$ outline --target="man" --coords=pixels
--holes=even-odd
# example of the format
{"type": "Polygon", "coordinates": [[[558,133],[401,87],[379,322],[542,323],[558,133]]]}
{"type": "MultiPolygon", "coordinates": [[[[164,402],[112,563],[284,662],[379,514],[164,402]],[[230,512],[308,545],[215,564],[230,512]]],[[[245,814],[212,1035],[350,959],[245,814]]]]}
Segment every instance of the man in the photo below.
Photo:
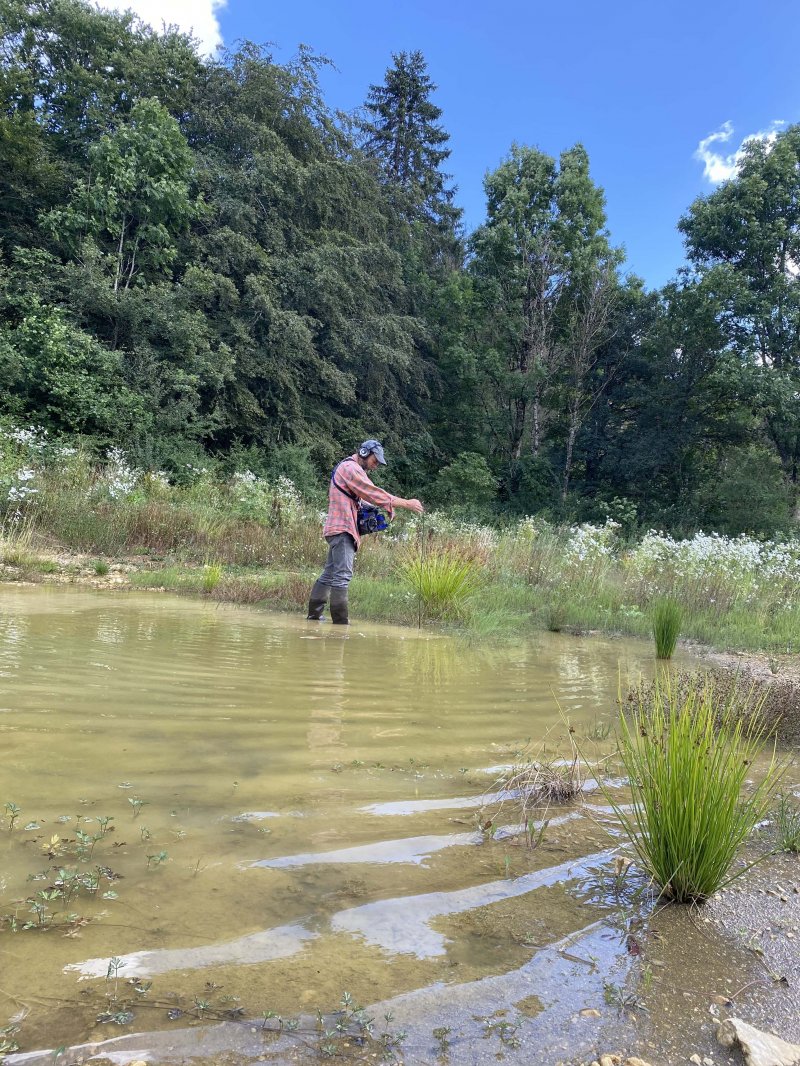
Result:
{"type": "Polygon", "coordinates": [[[356,453],[338,464],[330,481],[328,512],[322,533],[329,546],[325,568],[311,590],[307,619],[320,620],[329,598],[331,619],[334,624],[349,624],[348,609],[348,586],[353,574],[355,554],[360,543],[357,521],[358,504],[360,500],[385,510],[391,520],[395,507],[408,509],[418,514],[423,512],[423,506],[417,498],[409,500],[394,496],[373,484],[367,474],[379,465],[387,466],[382,445],[376,440],[370,439],[363,442],[356,453]]]}

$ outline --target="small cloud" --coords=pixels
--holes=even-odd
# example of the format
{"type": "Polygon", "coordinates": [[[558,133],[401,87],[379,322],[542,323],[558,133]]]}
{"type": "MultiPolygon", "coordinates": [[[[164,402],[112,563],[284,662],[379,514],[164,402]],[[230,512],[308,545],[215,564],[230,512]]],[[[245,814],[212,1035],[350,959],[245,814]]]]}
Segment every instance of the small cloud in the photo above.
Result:
{"type": "Polygon", "coordinates": [[[701,140],[693,156],[704,164],[704,177],[714,185],[736,176],[745,145],[750,141],[757,140],[765,142],[768,146],[773,144],[785,123],[783,120],[774,120],[768,129],[747,135],[735,150],[724,154],[713,146],[726,145],[733,137],[734,127],[730,121],[724,122],[720,128],[701,140]]]}
{"type": "Polygon", "coordinates": [[[213,55],[223,43],[217,12],[225,6],[226,0],[93,0],[96,8],[122,12],[131,11],[156,31],[161,31],[164,26],[177,26],[182,32],[190,33],[197,39],[200,52],[205,55],[213,55]]]}

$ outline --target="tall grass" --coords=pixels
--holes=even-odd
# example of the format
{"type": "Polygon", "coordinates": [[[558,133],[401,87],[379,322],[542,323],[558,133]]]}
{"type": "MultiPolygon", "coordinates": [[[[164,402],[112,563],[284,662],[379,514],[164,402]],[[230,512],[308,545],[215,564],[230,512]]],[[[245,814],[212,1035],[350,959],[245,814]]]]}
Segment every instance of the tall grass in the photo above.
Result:
{"type": "Polygon", "coordinates": [[[683,612],[679,603],[673,597],[664,597],[655,602],[651,610],[652,629],[656,647],[656,655],[658,659],[667,660],[671,658],[676,646],[683,618],[683,612]]]}
{"type": "Polygon", "coordinates": [[[463,616],[467,602],[478,589],[480,582],[480,567],[475,559],[451,549],[428,546],[426,550],[415,551],[406,555],[397,565],[397,573],[419,599],[426,617],[440,619],[459,617],[463,616]]]}
{"type": "Polygon", "coordinates": [[[667,897],[677,902],[703,901],[741,872],[729,873],[737,851],[768,808],[782,774],[773,754],[758,784],[745,790],[751,767],[764,748],[766,732],[758,703],[742,716],[741,707],[748,702],[749,695],[735,690],[720,700],[710,679],[700,677],[680,690],[668,680],[659,680],[646,694],[643,690],[629,718],[623,711],[620,720],[620,752],[630,781],[632,808],[625,808],[613,794],[607,796],[642,864],[667,897]]]}

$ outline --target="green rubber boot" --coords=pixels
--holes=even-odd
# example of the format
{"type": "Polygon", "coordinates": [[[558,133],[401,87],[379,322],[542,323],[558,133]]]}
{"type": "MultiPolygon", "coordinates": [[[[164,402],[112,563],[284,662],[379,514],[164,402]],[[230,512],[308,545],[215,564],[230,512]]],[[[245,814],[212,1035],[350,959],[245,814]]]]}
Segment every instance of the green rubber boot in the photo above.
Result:
{"type": "Polygon", "coordinates": [[[330,594],[330,609],[331,619],[334,624],[345,625],[349,625],[348,602],[348,588],[332,588],[330,594]]]}
{"type": "Polygon", "coordinates": [[[324,609],[326,605],[331,592],[330,586],[325,585],[317,580],[311,590],[308,607],[307,620],[314,620],[321,621],[324,609]]]}

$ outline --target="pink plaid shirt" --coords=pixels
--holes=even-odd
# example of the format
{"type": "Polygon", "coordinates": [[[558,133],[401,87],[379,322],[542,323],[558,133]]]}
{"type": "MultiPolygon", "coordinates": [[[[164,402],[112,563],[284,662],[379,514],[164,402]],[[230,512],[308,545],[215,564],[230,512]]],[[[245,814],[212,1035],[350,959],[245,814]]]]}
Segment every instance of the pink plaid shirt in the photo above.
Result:
{"type": "MultiPolygon", "coordinates": [[[[393,517],[395,497],[372,483],[367,474],[359,464],[355,454],[340,463],[336,470],[335,478],[338,484],[361,500],[375,505],[386,511],[391,519],[393,517]]],[[[322,535],[326,537],[345,532],[353,537],[357,549],[361,539],[357,527],[357,503],[331,481],[329,488],[329,497],[328,510],[322,535]]]]}

